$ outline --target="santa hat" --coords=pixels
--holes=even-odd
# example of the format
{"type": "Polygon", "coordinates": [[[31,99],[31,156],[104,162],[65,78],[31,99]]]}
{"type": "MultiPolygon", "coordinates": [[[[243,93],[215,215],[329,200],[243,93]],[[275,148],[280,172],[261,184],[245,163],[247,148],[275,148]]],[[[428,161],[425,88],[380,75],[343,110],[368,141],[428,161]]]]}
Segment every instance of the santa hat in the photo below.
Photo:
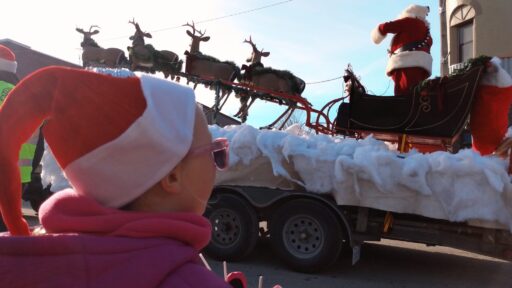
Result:
{"type": "Polygon", "coordinates": [[[501,67],[499,58],[493,57],[489,62],[478,88],[472,108],[470,120],[470,127],[473,140],[473,149],[484,155],[493,153],[503,140],[507,131],[509,110],[512,103],[512,77],[501,67]]]}
{"type": "MultiPolygon", "coordinates": [[[[426,18],[430,10],[429,6],[424,6],[412,4],[410,5],[398,15],[397,19],[410,18],[416,18],[422,20],[429,28],[430,24],[426,18]]],[[[379,44],[386,38],[386,34],[382,34],[379,28],[380,25],[376,26],[371,32],[371,39],[375,44],[379,44]]]]}
{"type": "Polygon", "coordinates": [[[78,194],[91,197],[106,207],[120,207],[136,199],[173,169],[187,153],[191,145],[196,106],[194,94],[190,88],[146,75],[135,77],[120,78],[83,70],[60,67],[47,67],[33,73],[19,83],[9,94],[0,110],[0,185],[0,206],[5,223],[13,235],[29,235],[28,227],[21,214],[21,197],[18,164],[18,152],[23,142],[45,121],[44,132],[45,138],[55,157],[78,194]]]}
{"type": "Polygon", "coordinates": [[[16,73],[17,67],[17,63],[15,58],[15,54],[7,47],[3,45],[0,45],[0,71],[4,71],[12,73],[16,73]]]}
{"type": "Polygon", "coordinates": [[[424,6],[412,4],[413,5],[409,5],[405,10],[404,9],[398,17],[398,19],[406,18],[407,17],[420,19],[428,23],[426,19],[427,16],[430,11],[430,10],[429,6],[424,6]]]}

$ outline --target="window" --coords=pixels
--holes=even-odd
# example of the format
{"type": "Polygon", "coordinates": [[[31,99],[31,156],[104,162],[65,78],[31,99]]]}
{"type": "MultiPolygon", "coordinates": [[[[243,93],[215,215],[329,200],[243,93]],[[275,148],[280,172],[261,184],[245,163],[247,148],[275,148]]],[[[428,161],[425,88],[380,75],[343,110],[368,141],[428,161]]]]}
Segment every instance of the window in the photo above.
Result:
{"type": "Polygon", "coordinates": [[[451,16],[450,25],[453,26],[461,24],[474,18],[476,14],[474,9],[472,6],[468,5],[462,5],[454,9],[454,10],[451,16]]]}
{"type": "Polygon", "coordinates": [[[458,26],[457,25],[458,43],[458,49],[459,63],[463,62],[473,57],[473,22],[471,22],[458,26]]]}
{"type": "Polygon", "coordinates": [[[454,9],[451,15],[450,22],[451,30],[450,43],[451,41],[450,47],[452,51],[457,53],[452,53],[453,57],[450,61],[461,63],[469,59],[474,57],[473,53],[474,39],[473,31],[474,19],[476,15],[475,9],[469,5],[463,4],[454,9]]]}

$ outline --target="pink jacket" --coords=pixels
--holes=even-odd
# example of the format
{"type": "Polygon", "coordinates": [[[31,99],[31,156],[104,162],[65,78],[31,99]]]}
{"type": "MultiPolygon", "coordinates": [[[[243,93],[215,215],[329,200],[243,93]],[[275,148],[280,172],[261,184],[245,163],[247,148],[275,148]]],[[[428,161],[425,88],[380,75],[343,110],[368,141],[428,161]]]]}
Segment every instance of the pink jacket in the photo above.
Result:
{"type": "Polygon", "coordinates": [[[185,213],[154,213],[130,212],[106,208],[89,198],[75,194],[73,190],[69,189],[56,194],[43,204],[40,211],[40,221],[49,234],[42,236],[20,237],[0,237],[0,287],[124,287],[231,287],[219,277],[206,269],[199,259],[198,252],[208,243],[210,235],[210,225],[206,219],[197,215],[185,213]]]}

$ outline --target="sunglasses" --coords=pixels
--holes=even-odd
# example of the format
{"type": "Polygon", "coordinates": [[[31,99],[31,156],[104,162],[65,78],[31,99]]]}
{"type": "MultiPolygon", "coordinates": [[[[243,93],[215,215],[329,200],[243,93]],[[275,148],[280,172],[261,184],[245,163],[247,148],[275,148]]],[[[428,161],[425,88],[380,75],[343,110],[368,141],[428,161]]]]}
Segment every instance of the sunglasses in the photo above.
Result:
{"type": "Polygon", "coordinates": [[[212,153],[212,154],[216,168],[220,171],[224,170],[228,167],[229,161],[229,144],[227,138],[216,138],[212,143],[199,146],[192,149],[188,152],[187,156],[196,156],[203,155],[208,153],[212,153]]]}

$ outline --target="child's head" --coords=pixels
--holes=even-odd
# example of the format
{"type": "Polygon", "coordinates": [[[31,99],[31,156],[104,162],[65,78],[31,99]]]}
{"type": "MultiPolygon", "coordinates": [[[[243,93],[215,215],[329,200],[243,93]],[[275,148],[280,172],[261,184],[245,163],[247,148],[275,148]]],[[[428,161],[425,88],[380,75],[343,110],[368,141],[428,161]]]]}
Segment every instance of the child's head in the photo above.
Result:
{"type": "Polygon", "coordinates": [[[227,142],[216,143],[214,149],[205,119],[197,106],[192,89],[163,80],[147,76],[119,78],[82,70],[59,67],[51,67],[34,72],[11,91],[0,111],[0,139],[10,139],[0,143],[0,167],[9,167],[0,176],[2,187],[0,203],[6,224],[13,234],[28,234],[28,228],[21,215],[20,185],[17,157],[20,146],[43,121],[45,139],[77,194],[89,196],[106,207],[118,208],[126,206],[134,210],[155,211],[174,211],[202,213],[212,188],[215,175],[212,152],[216,151],[219,156],[227,147],[227,142]]]}
{"type": "Polygon", "coordinates": [[[125,207],[124,209],[142,211],[160,211],[164,212],[168,211],[187,212],[202,214],[204,211],[214,183],[217,165],[223,168],[227,165],[227,143],[222,139],[218,139],[212,143],[212,138],[204,115],[199,107],[196,108],[192,143],[188,152],[182,160],[177,164],[175,168],[166,175],[146,192],[125,207]],[[213,151],[215,151],[217,159],[214,159],[213,151]]]}

